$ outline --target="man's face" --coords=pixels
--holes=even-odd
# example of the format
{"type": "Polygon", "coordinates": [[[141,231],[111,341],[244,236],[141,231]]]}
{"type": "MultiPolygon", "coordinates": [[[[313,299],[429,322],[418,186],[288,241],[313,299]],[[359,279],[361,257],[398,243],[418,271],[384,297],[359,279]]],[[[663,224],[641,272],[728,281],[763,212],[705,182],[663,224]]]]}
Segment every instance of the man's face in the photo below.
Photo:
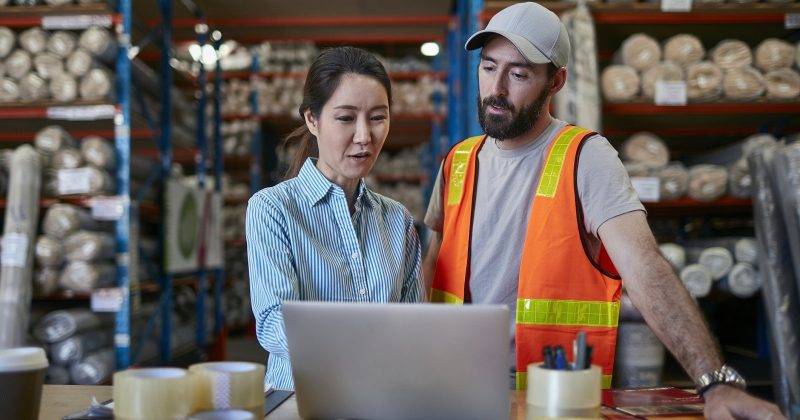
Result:
{"type": "Polygon", "coordinates": [[[497,140],[513,139],[526,133],[533,127],[545,106],[549,104],[549,99],[553,82],[548,76],[547,68],[548,64],[531,64],[523,57],[510,41],[500,36],[495,36],[486,43],[481,52],[480,68],[478,72],[479,86],[478,107],[480,124],[486,134],[497,140]]]}

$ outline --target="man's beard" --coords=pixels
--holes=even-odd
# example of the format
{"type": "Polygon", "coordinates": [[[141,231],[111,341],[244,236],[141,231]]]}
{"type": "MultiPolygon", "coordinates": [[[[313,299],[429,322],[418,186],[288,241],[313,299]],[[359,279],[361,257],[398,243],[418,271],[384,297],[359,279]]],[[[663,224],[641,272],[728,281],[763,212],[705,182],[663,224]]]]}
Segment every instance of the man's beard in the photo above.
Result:
{"type": "Polygon", "coordinates": [[[480,95],[477,97],[480,124],[485,134],[499,141],[518,137],[526,133],[534,126],[540,115],[548,98],[548,94],[547,90],[543,90],[539,97],[531,104],[522,108],[517,114],[513,105],[509,103],[505,97],[499,97],[491,96],[481,100],[480,95]],[[487,114],[487,107],[492,106],[510,111],[510,116],[491,114],[487,114]]]}

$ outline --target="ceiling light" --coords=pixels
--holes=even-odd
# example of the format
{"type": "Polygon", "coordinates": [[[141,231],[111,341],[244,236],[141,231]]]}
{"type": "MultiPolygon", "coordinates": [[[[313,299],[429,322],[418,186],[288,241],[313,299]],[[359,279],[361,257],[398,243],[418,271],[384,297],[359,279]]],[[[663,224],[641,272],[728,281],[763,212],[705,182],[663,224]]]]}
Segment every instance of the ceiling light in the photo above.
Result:
{"type": "Polygon", "coordinates": [[[439,45],[435,42],[427,42],[421,45],[420,51],[424,56],[433,57],[438,55],[440,51],[439,45]]]}

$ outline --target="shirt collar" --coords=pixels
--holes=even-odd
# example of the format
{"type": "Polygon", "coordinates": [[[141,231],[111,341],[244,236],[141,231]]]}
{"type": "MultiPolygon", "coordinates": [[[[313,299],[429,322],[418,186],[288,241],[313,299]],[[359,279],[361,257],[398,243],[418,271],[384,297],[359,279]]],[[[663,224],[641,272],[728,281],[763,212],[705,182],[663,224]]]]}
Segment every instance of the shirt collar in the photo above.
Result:
{"type": "MultiPolygon", "coordinates": [[[[343,195],[344,193],[342,189],[327,179],[319,170],[316,166],[316,159],[312,158],[308,158],[303,165],[298,175],[301,184],[306,195],[309,199],[312,205],[316,205],[327,196],[330,192],[343,195]]],[[[372,192],[368,189],[363,178],[359,183],[356,203],[365,203],[373,206],[377,204],[377,200],[372,192]]]]}

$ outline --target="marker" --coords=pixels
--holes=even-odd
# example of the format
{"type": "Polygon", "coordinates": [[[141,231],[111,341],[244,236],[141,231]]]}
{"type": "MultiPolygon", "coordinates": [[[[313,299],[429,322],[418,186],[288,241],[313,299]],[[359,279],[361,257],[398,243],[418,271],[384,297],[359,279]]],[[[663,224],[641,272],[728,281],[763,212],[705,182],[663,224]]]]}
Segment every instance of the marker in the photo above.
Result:
{"type": "Polygon", "coordinates": [[[563,347],[559,345],[556,347],[555,358],[555,368],[558,370],[566,370],[567,364],[565,355],[563,347]]]}
{"type": "Polygon", "coordinates": [[[547,369],[552,369],[554,368],[553,363],[553,352],[551,347],[546,345],[543,349],[543,367],[547,369]]]}
{"type": "Polygon", "coordinates": [[[593,347],[589,345],[586,349],[586,360],[584,365],[584,369],[589,369],[591,366],[592,353],[593,347]]]}
{"type": "Polygon", "coordinates": [[[577,334],[575,342],[574,365],[574,370],[580,370],[585,369],[586,361],[586,334],[583,330],[577,334]]]}

